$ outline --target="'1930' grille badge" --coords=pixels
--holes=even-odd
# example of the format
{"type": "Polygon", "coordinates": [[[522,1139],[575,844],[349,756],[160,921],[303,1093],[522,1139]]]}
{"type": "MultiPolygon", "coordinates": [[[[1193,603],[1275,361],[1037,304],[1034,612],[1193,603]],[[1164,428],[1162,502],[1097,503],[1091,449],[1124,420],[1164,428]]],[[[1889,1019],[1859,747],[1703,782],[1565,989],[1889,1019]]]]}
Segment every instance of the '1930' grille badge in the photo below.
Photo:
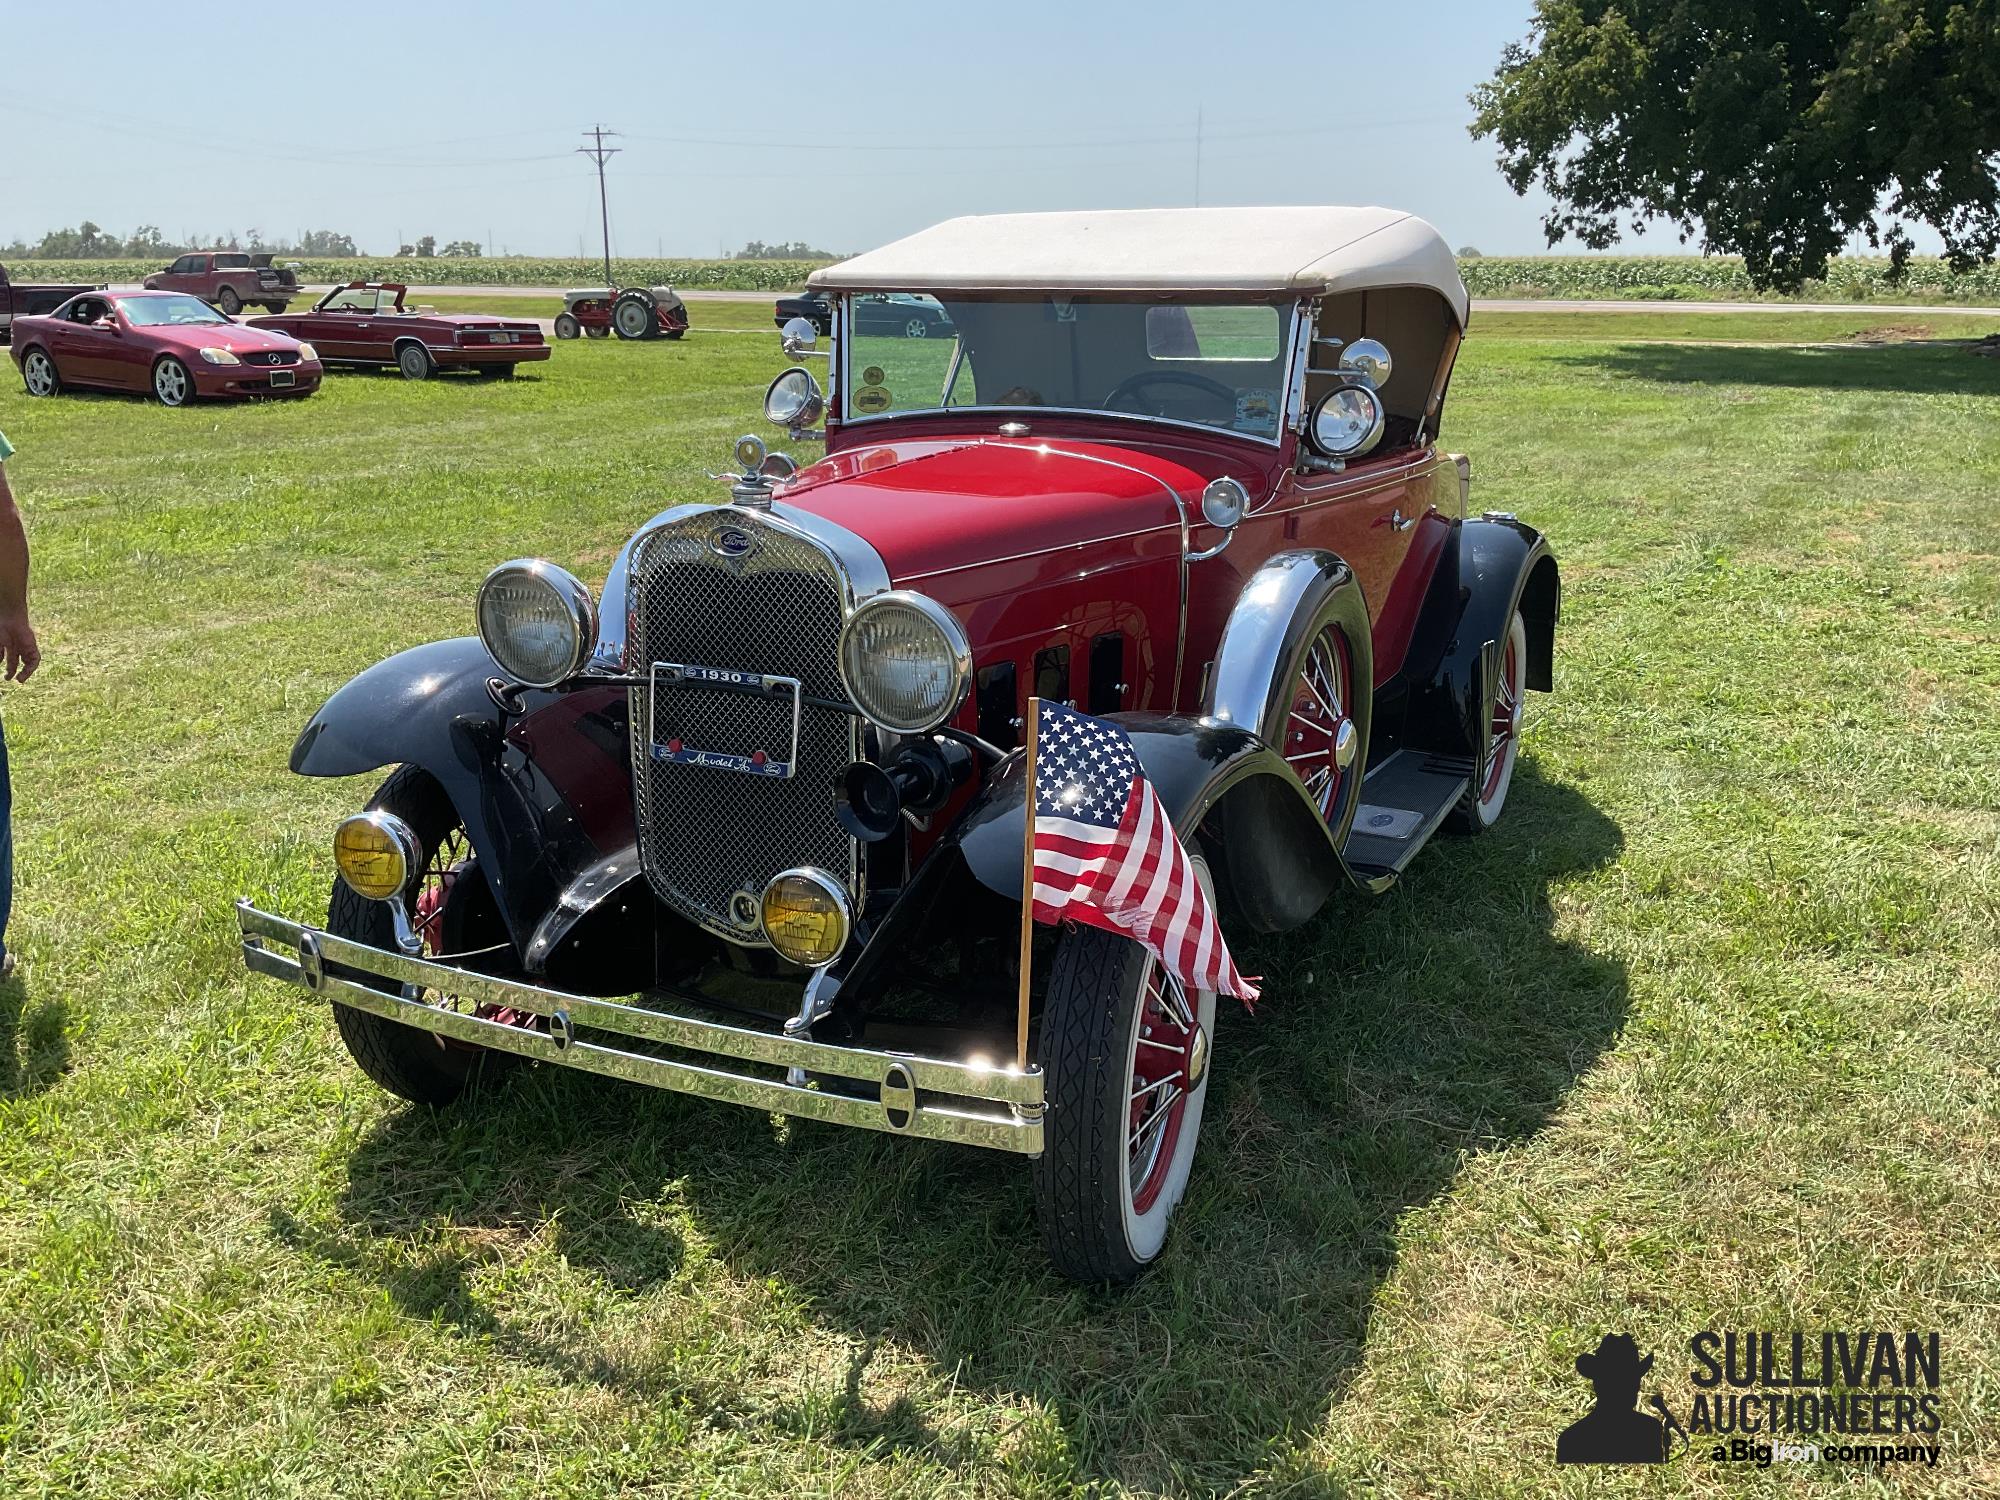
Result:
{"type": "Polygon", "coordinates": [[[755,547],[755,540],[751,533],[739,527],[725,526],[718,528],[711,534],[709,544],[711,550],[721,556],[728,558],[740,558],[747,555],[755,547]]]}

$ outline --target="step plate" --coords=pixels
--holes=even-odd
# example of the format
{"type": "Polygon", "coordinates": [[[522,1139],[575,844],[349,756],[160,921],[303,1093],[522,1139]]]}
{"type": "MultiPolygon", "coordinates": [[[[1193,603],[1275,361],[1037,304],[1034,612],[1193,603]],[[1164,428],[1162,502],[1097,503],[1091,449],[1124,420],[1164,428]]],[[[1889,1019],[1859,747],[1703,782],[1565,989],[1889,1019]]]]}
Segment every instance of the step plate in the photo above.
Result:
{"type": "Polygon", "coordinates": [[[1343,852],[1349,865],[1362,874],[1392,876],[1400,873],[1436,830],[1469,785],[1472,769],[1470,760],[1402,750],[1374,769],[1364,781],[1360,805],[1343,852]]]}

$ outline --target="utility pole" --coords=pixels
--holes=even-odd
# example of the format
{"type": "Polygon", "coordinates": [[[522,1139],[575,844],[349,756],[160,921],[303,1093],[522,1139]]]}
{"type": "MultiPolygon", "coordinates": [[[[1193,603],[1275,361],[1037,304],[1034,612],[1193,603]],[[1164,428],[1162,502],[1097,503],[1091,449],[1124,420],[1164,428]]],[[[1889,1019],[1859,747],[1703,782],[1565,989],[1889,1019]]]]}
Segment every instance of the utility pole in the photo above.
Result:
{"type": "Polygon", "coordinates": [[[1203,142],[1203,110],[1198,105],[1195,139],[1194,184],[1194,206],[1201,206],[1201,189],[1203,142]]]}
{"type": "Polygon", "coordinates": [[[604,143],[606,136],[616,137],[619,133],[607,130],[600,124],[582,133],[592,138],[594,145],[578,148],[578,154],[585,154],[595,162],[600,188],[600,203],[603,238],[605,283],[607,288],[613,287],[609,246],[608,209],[604,173],[605,165],[610,155],[617,154],[623,148],[607,147],[604,143]]]}

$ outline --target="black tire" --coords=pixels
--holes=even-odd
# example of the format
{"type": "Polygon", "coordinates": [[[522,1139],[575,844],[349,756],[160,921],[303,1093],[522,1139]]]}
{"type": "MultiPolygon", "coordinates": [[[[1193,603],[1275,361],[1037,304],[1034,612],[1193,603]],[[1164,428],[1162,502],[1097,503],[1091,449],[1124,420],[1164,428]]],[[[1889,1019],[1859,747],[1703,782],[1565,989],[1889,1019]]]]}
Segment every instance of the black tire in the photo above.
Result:
{"type": "Polygon", "coordinates": [[[216,305],[225,316],[232,318],[240,314],[243,304],[241,298],[232,288],[223,287],[218,295],[216,305]]]}
{"type": "Polygon", "coordinates": [[[561,340],[574,340],[581,336],[582,328],[575,316],[566,311],[556,316],[553,322],[554,337],[561,340]]]}
{"type": "Polygon", "coordinates": [[[428,351],[420,342],[407,341],[396,348],[397,367],[406,380],[419,381],[429,379],[435,372],[435,366],[428,351]]]}
{"type": "Polygon", "coordinates": [[[267,313],[274,315],[279,315],[283,314],[288,304],[281,302],[268,302],[263,305],[267,313]]]}
{"type": "MultiPolygon", "coordinates": [[[[1040,1052],[1047,1087],[1043,1154],[1034,1164],[1036,1208],[1047,1252],[1057,1271],[1083,1284],[1130,1283],[1160,1257],[1193,1160],[1208,1083],[1216,998],[1212,993],[1184,997],[1202,1038],[1180,1075],[1198,1074],[1180,1102],[1181,1114],[1155,1127],[1166,1137],[1151,1157],[1137,1150],[1148,1138],[1142,1130],[1135,1139],[1132,1115],[1149,1106],[1134,1096],[1142,1025],[1159,1023],[1149,996],[1157,963],[1138,943],[1097,928],[1074,925],[1060,937],[1042,1010],[1040,1052]],[[1134,1183],[1135,1159],[1143,1175],[1134,1183]]],[[[1197,861],[1198,877],[1208,886],[1206,866],[1197,861]]]]}
{"type": "Polygon", "coordinates": [[[610,336],[611,330],[607,327],[593,327],[587,326],[583,329],[587,337],[594,339],[602,339],[610,336]]]}
{"type": "Polygon", "coordinates": [[[611,315],[613,328],[619,338],[629,341],[646,340],[657,336],[659,329],[657,311],[651,298],[637,292],[625,292],[614,301],[611,315]]]}
{"type": "MultiPolygon", "coordinates": [[[[354,1061],[374,1083],[405,1100],[428,1105],[447,1105],[518,1059],[511,1054],[471,1047],[337,1002],[332,1006],[340,1035],[354,1061]]],[[[454,835],[462,837],[460,818],[440,783],[417,766],[403,766],[386,780],[368,804],[400,817],[417,835],[427,869],[454,835]]],[[[327,930],[336,935],[394,952],[394,923],[386,904],[361,897],[336,876],[329,904],[327,930]]],[[[505,941],[504,928],[496,936],[482,929],[466,946],[481,946],[480,940],[505,941]]],[[[414,903],[420,881],[413,881],[405,903],[414,903]]],[[[334,968],[340,977],[360,977],[334,968]]]]}
{"type": "Polygon", "coordinates": [[[152,368],[151,381],[155,399],[163,406],[171,408],[183,407],[194,399],[195,390],[191,374],[183,362],[172,356],[166,356],[157,361],[152,368]]]}
{"type": "Polygon", "coordinates": [[[60,394],[62,389],[62,379],[52,357],[40,347],[32,347],[23,352],[21,369],[27,394],[32,397],[48,397],[60,394]]]}
{"type": "Polygon", "coordinates": [[[1461,836],[1477,836],[1496,824],[1504,809],[1518,757],[1520,727],[1525,696],[1526,639],[1524,618],[1517,608],[1511,618],[1507,636],[1499,643],[1499,664],[1495,680],[1487,686],[1481,709],[1488,732],[1481,737],[1482,752],[1466,790],[1447,818],[1447,827],[1461,836]]]}
{"type": "Polygon", "coordinates": [[[677,328],[670,328],[663,331],[662,336],[669,340],[681,340],[688,330],[685,326],[677,328]]]}

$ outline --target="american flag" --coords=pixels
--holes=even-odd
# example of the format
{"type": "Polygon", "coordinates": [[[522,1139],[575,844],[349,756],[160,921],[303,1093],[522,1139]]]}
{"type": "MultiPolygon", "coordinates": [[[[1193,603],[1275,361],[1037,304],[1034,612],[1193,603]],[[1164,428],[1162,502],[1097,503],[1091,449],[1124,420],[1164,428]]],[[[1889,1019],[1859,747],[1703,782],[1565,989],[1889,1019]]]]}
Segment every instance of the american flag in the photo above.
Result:
{"type": "Polygon", "coordinates": [[[1260,991],[1238,972],[1181,842],[1140,766],[1130,739],[1118,725],[1038,699],[1033,774],[1033,916],[1044,923],[1074,920],[1125,934],[1145,945],[1189,990],[1211,990],[1254,1001],[1260,991]]]}

